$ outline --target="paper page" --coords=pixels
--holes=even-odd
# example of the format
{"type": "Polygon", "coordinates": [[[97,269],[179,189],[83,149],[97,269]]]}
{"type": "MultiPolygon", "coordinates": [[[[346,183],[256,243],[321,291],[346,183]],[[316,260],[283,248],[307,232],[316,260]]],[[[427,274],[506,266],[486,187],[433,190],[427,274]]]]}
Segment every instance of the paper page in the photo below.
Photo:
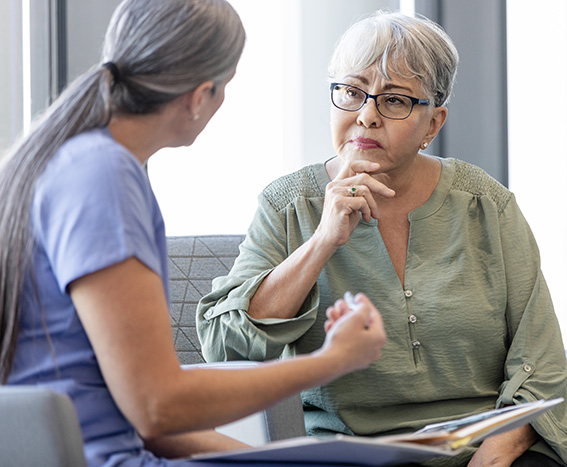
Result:
{"type": "Polygon", "coordinates": [[[563,402],[564,398],[560,398],[547,401],[541,400],[536,402],[507,407],[453,421],[430,425],[406,438],[407,442],[415,442],[421,444],[440,445],[445,443],[453,449],[478,442],[490,436],[511,430],[528,423],[553,406],[563,402]]]}

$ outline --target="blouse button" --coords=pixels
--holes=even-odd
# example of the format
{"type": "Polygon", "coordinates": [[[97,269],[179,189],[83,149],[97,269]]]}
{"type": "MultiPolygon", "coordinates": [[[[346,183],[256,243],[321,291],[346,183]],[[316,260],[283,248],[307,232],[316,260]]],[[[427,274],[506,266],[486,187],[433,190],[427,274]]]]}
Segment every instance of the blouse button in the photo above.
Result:
{"type": "Polygon", "coordinates": [[[412,342],[412,345],[414,349],[418,349],[421,345],[421,344],[418,340],[412,342]]]}
{"type": "Polygon", "coordinates": [[[412,290],[408,289],[407,289],[404,291],[404,295],[408,298],[412,297],[413,294],[412,290]]]}
{"type": "Polygon", "coordinates": [[[411,315],[408,317],[408,321],[413,324],[417,322],[417,317],[415,315],[411,315]]]}

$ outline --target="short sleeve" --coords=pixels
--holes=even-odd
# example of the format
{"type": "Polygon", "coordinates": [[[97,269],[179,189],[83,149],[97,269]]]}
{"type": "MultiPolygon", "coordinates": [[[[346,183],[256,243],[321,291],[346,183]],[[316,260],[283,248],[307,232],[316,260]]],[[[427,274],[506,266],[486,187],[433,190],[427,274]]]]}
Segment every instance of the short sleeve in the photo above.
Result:
{"type": "Polygon", "coordinates": [[[36,241],[40,242],[47,255],[60,289],[64,293],[70,282],[83,276],[116,264],[130,257],[135,257],[161,276],[161,264],[156,246],[156,230],[153,213],[153,193],[140,163],[128,152],[108,135],[90,133],[73,138],[60,149],[37,182],[32,213],[32,221],[36,241]]]}

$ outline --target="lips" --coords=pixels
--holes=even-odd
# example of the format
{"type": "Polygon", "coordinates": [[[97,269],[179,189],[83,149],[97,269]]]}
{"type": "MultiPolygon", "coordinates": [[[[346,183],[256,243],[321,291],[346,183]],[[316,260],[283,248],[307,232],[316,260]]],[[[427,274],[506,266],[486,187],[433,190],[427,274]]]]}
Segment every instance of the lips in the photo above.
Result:
{"type": "Polygon", "coordinates": [[[381,144],[377,141],[373,139],[369,138],[358,137],[351,140],[351,143],[357,147],[357,148],[365,150],[368,149],[381,149],[383,148],[381,144]]]}

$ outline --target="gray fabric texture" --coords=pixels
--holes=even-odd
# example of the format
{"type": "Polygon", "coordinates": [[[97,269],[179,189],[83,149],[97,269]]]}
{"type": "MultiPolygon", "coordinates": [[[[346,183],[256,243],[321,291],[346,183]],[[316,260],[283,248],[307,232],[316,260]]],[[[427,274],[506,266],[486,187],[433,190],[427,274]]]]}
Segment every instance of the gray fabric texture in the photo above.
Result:
{"type": "Polygon", "coordinates": [[[244,235],[222,235],[220,236],[189,236],[167,237],[167,244],[169,263],[169,278],[171,321],[173,336],[178,357],[182,364],[195,364],[204,362],[199,341],[197,337],[195,326],[195,310],[200,299],[205,295],[210,292],[212,280],[219,276],[226,275],[231,268],[239,251],[238,247],[244,239],[244,235]]]}

